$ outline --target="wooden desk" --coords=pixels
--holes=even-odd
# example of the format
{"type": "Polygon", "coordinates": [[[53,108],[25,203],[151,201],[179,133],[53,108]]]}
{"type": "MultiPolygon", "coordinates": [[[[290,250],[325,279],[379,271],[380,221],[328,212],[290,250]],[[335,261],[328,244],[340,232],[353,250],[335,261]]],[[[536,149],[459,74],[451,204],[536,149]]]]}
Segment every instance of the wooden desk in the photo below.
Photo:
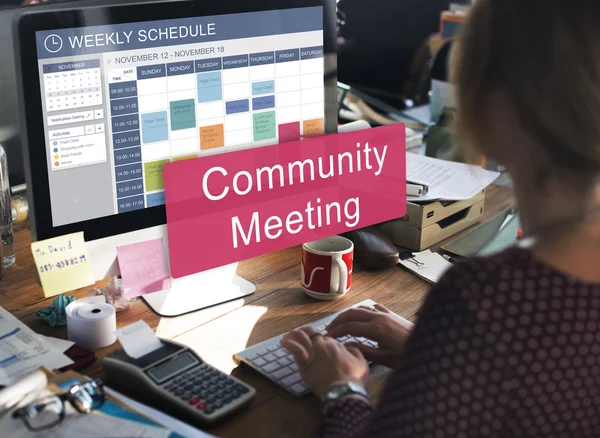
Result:
{"type": "MultiPolygon", "coordinates": [[[[224,371],[233,373],[256,388],[259,392],[250,407],[234,416],[225,423],[209,431],[216,435],[226,437],[255,435],[264,437],[279,436],[299,437],[316,436],[320,420],[319,401],[313,396],[296,399],[246,367],[236,367],[232,359],[233,354],[245,348],[368,298],[375,300],[410,320],[414,319],[415,314],[427,292],[429,285],[411,273],[398,267],[376,272],[365,272],[356,267],[351,291],[341,300],[330,302],[316,301],[305,295],[299,287],[299,271],[300,247],[296,247],[265,255],[240,263],[238,273],[256,285],[257,292],[244,299],[174,318],[162,318],[151,312],[140,299],[129,310],[119,313],[117,320],[119,328],[142,318],[162,337],[176,340],[191,347],[210,363],[224,371]]],[[[59,337],[66,337],[66,327],[53,329],[44,324],[35,314],[38,310],[50,305],[53,299],[44,299],[41,287],[35,283],[35,269],[30,248],[31,236],[28,227],[16,231],[16,264],[6,269],[4,278],[0,282],[0,305],[22,320],[38,333],[59,337]]],[[[511,191],[492,185],[487,191],[485,218],[489,218],[500,212],[512,202],[511,191]]],[[[101,360],[81,371],[93,377],[103,377],[101,360]]],[[[111,346],[97,351],[99,359],[118,347],[118,342],[111,346]]],[[[376,392],[383,382],[384,376],[374,378],[370,388],[376,392]]],[[[88,288],[71,293],[77,298],[86,297],[88,288]]]]}

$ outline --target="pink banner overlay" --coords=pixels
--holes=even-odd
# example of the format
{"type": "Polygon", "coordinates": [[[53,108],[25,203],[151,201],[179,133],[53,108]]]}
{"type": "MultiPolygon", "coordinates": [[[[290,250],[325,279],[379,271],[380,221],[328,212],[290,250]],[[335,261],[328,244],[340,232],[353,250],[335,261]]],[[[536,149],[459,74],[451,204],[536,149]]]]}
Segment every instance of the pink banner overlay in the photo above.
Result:
{"type": "Polygon", "coordinates": [[[169,163],[164,166],[165,192],[169,247],[172,277],[177,278],[311,241],[401,217],[406,214],[406,179],[405,126],[399,124],[390,126],[339,134],[169,163]]]}

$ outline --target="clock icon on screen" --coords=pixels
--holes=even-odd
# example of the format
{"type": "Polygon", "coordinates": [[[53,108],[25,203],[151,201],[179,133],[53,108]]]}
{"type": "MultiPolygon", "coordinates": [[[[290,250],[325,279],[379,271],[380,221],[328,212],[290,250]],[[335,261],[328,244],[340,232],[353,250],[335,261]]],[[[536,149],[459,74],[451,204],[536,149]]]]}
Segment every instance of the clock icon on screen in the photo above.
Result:
{"type": "Polygon", "coordinates": [[[55,34],[50,34],[52,35],[47,36],[45,40],[44,41],[44,45],[47,51],[51,53],[55,53],[61,50],[63,46],[63,42],[60,36],[59,36],[55,34]]]}

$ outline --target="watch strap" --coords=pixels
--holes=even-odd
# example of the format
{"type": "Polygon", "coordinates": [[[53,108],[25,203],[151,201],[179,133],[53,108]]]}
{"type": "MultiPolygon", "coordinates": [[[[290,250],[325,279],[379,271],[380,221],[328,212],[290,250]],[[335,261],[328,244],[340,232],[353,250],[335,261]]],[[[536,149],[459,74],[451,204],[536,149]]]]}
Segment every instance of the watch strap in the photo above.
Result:
{"type": "Polygon", "coordinates": [[[338,400],[346,396],[351,395],[357,395],[366,399],[366,400],[370,400],[370,397],[366,389],[361,385],[351,381],[343,383],[335,384],[325,393],[322,399],[324,405],[325,404],[338,400]]]}

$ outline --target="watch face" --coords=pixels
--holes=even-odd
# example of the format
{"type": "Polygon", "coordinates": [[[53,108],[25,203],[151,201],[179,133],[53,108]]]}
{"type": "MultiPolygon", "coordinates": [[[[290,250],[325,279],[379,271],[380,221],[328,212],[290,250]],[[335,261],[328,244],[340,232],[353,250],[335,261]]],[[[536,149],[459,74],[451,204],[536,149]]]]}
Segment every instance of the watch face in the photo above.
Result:
{"type": "Polygon", "coordinates": [[[334,387],[330,392],[330,397],[335,398],[339,397],[347,391],[346,385],[341,385],[334,387]]]}
{"type": "Polygon", "coordinates": [[[360,392],[362,388],[358,386],[358,385],[353,382],[348,382],[347,385],[349,389],[355,392],[360,392]]]}

